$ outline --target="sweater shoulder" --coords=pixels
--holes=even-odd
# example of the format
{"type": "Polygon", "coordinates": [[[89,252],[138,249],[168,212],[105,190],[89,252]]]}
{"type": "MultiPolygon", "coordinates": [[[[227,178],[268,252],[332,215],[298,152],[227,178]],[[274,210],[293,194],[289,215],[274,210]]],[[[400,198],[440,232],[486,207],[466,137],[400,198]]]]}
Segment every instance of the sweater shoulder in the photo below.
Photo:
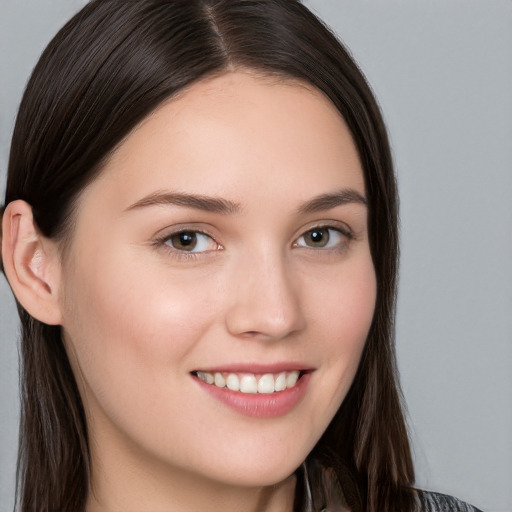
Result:
{"type": "Polygon", "coordinates": [[[455,497],[439,493],[426,491],[418,491],[417,495],[418,499],[418,511],[421,512],[483,512],[482,511],[471,505],[462,501],[455,497]]]}

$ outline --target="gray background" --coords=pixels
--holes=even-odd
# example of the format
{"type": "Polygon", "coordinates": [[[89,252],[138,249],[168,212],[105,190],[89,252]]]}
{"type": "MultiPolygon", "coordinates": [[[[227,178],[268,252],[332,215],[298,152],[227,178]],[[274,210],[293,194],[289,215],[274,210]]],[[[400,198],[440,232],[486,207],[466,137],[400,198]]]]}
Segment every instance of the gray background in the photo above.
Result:
{"type": "MultiPolygon", "coordinates": [[[[305,2],[326,20],[347,44],[373,86],[389,127],[401,192],[402,254],[397,337],[399,364],[414,444],[418,486],[460,496],[489,512],[511,512],[512,506],[512,2],[508,0],[311,0],[305,2]]],[[[58,29],[86,1],[82,0],[0,0],[0,198],[4,196],[9,138],[24,84],[42,49],[58,29]]],[[[0,280],[0,511],[11,511],[17,438],[17,317],[5,278],[0,280]]]]}

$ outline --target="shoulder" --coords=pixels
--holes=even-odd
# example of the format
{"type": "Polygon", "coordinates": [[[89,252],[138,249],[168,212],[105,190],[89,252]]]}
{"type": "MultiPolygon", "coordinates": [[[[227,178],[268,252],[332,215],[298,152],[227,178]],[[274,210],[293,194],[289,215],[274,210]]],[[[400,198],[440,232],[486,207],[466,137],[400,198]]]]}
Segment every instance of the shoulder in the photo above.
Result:
{"type": "Polygon", "coordinates": [[[454,497],[438,493],[425,491],[417,491],[417,495],[419,503],[419,507],[418,508],[419,512],[482,512],[477,508],[454,497]]]}

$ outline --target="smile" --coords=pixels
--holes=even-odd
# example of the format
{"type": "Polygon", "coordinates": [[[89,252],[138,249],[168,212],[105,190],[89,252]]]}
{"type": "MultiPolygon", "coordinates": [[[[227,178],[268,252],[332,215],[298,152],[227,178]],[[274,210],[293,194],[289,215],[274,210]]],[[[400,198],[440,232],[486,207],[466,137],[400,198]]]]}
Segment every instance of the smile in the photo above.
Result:
{"type": "Polygon", "coordinates": [[[240,414],[255,418],[275,418],[284,416],[296,408],[306,394],[314,369],[283,368],[283,364],[273,369],[266,367],[257,368],[253,367],[251,373],[250,368],[242,367],[227,369],[196,370],[190,373],[200,388],[210,396],[240,414]]]}
{"type": "Polygon", "coordinates": [[[295,387],[301,375],[297,369],[292,371],[285,371],[273,374],[271,373],[260,374],[248,373],[235,373],[217,372],[213,373],[205,371],[199,371],[193,372],[199,379],[207,384],[215,386],[219,388],[226,388],[232,391],[237,391],[248,394],[270,394],[284,391],[295,387]]]}

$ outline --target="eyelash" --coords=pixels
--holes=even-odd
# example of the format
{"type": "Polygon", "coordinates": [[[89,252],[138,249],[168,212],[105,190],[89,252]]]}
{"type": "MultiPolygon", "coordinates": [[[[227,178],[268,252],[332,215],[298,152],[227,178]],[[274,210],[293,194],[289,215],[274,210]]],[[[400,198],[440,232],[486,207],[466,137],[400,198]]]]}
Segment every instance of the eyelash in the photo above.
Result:
{"type": "Polygon", "coordinates": [[[295,247],[300,247],[313,250],[334,251],[342,251],[346,248],[348,243],[354,238],[354,234],[349,229],[327,225],[319,225],[309,229],[302,234],[293,245],[295,247]],[[299,245],[299,240],[310,234],[321,231],[325,231],[328,232],[328,237],[326,243],[327,245],[331,240],[332,235],[331,232],[335,232],[340,237],[346,240],[337,243],[335,247],[331,247],[299,245]]]}
{"type": "Polygon", "coordinates": [[[163,236],[156,239],[153,243],[156,247],[164,249],[167,253],[176,258],[188,260],[200,257],[212,252],[223,249],[222,245],[217,242],[213,236],[206,232],[196,229],[180,229],[174,232],[168,233],[163,236]],[[188,234],[201,235],[210,239],[217,245],[217,248],[212,251],[211,250],[192,252],[175,248],[169,245],[169,242],[172,238],[184,234],[188,234]]]}
{"type": "MultiPolygon", "coordinates": [[[[179,229],[179,230],[165,235],[156,239],[152,245],[165,249],[170,255],[176,258],[183,259],[195,259],[209,253],[219,250],[223,250],[223,246],[217,242],[213,236],[206,232],[196,229],[179,229]],[[174,237],[187,233],[197,235],[201,235],[209,238],[217,245],[217,249],[193,252],[179,249],[170,246],[168,242],[174,237]]],[[[346,249],[349,242],[355,238],[354,234],[350,229],[337,226],[327,225],[317,225],[308,229],[293,242],[293,247],[319,251],[333,251],[342,252],[346,249]],[[341,242],[341,246],[331,247],[315,247],[304,245],[299,245],[299,240],[316,231],[322,231],[335,232],[345,239],[345,242],[341,242]]],[[[332,235],[329,235],[328,243],[332,235]]]]}

